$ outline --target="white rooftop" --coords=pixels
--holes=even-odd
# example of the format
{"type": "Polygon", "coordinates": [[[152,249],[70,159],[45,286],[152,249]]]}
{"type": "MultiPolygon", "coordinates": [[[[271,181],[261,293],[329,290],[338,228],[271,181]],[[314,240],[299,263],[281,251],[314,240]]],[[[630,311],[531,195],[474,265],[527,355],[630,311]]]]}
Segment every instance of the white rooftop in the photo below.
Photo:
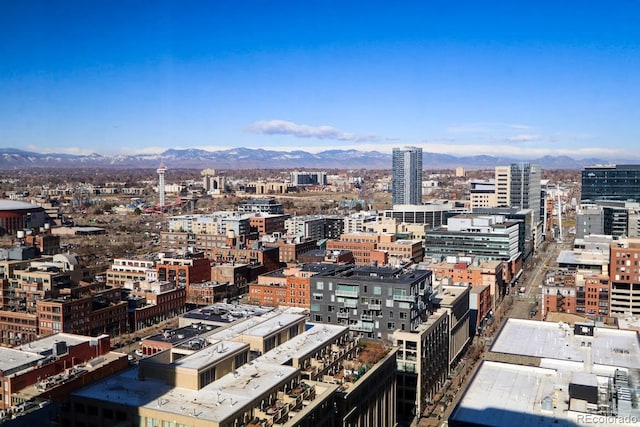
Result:
{"type": "Polygon", "coordinates": [[[250,328],[243,332],[243,335],[247,335],[259,337],[266,337],[283,328],[305,319],[306,316],[298,314],[292,314],[284,313],[267,320],[255,326],[250,328]]]}
{"type": "Polygon", "coordinates": [[[289,360],[300,359],[322,347],[346,331],[349,327],[327,324],[316,325],[312,324],[307,324],[312,326],[310,329],[284,343],[272,350],[257,358],[256,360],[266,363],[282,364],[289,360]]]}
{"type": "Polygon", "coordinates": [[[472,425],[533,427],[548,426],[576,426],[575,421],[568,419],[567,415],[561,416],[569,407],[563,402],[568,399],[567,387],[560,391],[555,389],[555,384],[560,384],[562,380],[555,370],[488,361],[484,361],[479,368],[471,384],[465,392],[458,406],[448,420],[458,423],[466,422],[472,425]],[[557,404],[556,410],[542,411],[541,403],[546,396],[551,396],[557,404]]]}
{"type": "Polygon", "coordinates": [[[36,364],[40,360],[45,359],[45,356],[42,356],[36,353],[27,352],[12,348],[0,347],[0,370],[5,376],[11,373],[27,368],[36,364]]]}
{"type": "Polygon", "coordinates": [[[564,323],[546,322],[521,319],[509,319],[491,347],[492,352],[570,361],[583,362],[588,348],[591,348],[591,356],[593,364],[636,369],[640,368],[640,346],[637,332],[596,327],[594,337],[573,334],[573,328],[564,323]]]}
{"type": "Polygon", "coordinates": [[[249,348],[248,344],[232,341],[220,341],[190,355],[184,357],[174,362],[174,365],[181,368],[198,370],[204,367],[214,365],[219,361],[243,348],[249,348]]]}
{"type": "Polygon", "coordinates": [[[57,333],[59,334],[50,335],[32,342],[24,344],[14,348],[23,351],[41,354],[51,350],[56,342],[65,342],[68,347],[73,347],[80,344],[88,342],[92,339],[91,337],[65,333],[57,333]]]}
{"type": "Polygon", "coordinates": [[[130,369],[120,374],[77,391],[74,395],[100,400],[105,400],[130,406],[147,408],[154,411],[159,411],[194,417],[201,420],[221,423],[234,415],[254,407],[257,400],[282,384],[289,381],[297,375],[298,368],[261,363],[254,361],[240,367],[233,372],[199,390],[194,390],[177,387],[172,387],[161,381],[152,379],[141,381],[137,378],[137,369],[130,369]]]}

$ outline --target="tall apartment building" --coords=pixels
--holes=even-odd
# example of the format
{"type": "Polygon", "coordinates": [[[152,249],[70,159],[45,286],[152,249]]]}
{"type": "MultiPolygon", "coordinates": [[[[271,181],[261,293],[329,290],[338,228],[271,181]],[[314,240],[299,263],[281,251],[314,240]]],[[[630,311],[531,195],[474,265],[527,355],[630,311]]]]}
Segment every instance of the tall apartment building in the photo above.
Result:
{"type": "Polygon", "coordinates": [[[629,201],[640,202],[640,165],[607,165],[605,166],[598,166],[586,167],[582,172],[582,185],[581,200],[594,202],[600,200],[629,201]]]}
{"type": "Polygon", "coordinates": [[[393,148],[392,155],[392,201],[393,205],[400,204],[418,205],[422,204],[422,149],[415,147],[406,147],[402,148],[393,148]]]}
{"type": "Polygon", "coordinates": [[[431,271],[415,270],[404,270],[400,268],[342,266],[330,271],[311,276],[311,301],[310,316],[312,321],[319,322],[335,323],[346,326],[365,337],[389,342],[393,342],[393,333],[396,329],[409,331],[414,330],[426,319],[432,280],[431,271]]]}
{"type": "Polygon", "coordinates": [[[609,268],[609,276],[611,283],[611,313],[620,315],[629,314],[636,316],[640,315],[640,239],[636,238],[629,238],[611,242],[611,248],[609,268]]]}
{"type": "Polygon", "coordinates": [[[409,331],[396,330],[393,335],[394,345],[399,348],[397,355],[397,394],[399,419],[409,425],[414,415],[422,414],[427,405],[444,385],[449,371],[449,317],[445,309],[439,309],[430,315],[426,322],[421,323],[415,330],[409,331]]]}
{"type": "Polygon", "coordinates": [[[506,207],[511,206],[511,170],[510,166],[497,166],[495,169],[495,179],[494,177],[496,200],[497,206],[506,207]]]}
{"type": "Polygon", "coordinates": [[[514,163],[509,166],[499,166],[495,168],[495,186],[496,202],[497,206],[508,206],[520,209],[531,209],[534,213],[534,224],[537,224],[541,219],[541,170],[539,164],[531,163],[519,162],[521,163],[514,163]]]}

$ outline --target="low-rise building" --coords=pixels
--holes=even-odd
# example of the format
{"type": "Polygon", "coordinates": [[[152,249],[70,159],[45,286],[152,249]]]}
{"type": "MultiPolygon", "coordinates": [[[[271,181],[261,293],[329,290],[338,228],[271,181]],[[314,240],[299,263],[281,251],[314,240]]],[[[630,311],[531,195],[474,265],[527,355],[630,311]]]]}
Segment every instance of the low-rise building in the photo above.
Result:
{"type": "MultiPolygon", "coordinates": [[[[139,423],[146,425],[188,425],[196,427],[290,425],[310,427],[362,425],[381,427],[396,424],[395,397],[395,351],[378,345],[361,346],[349,333],[347,328],[334,325],[312,324],[300,330],[258,358],[248,359],[248,352],[252,345],[230,330],[215,333],[208,337],[209,344],[196,352],[173,348],[141,360],[139,370],[133,369],[73,393],[70,404],[60,413],[63,424],[76,427],[90,423],[100,426],[112,425],[115,420],[124,424],[139,423]]],[[[262,337],[267,330],[258,325],[262,337]]]]}
{"type": "Polygon", "coordinates": [[[92,337],[62,333],[43,338],[15,348],[0,347],[0,382],[3,396],[0,400],[0,422],[4,422],[7,414],[20,414],[22,408],[29,402],[48,400],[66,402],[70,392],[81,387],[91,381],[98,380],[128,367],[126,354],[110,352],[109,336],[103,335],[92,337]]]}
{"type": "Polygon", "coordinates": [[[640,346],[637,332],[598,327],[591,323],[577,323],[572,327],[565,323],[545,322],[511,318],[505,323],[448,420],[451,427],[535,425],[542,426],[570,426],[609,425],[635,426],[640,418],[639,399],[634,390],[640,377],[640,346]]]}

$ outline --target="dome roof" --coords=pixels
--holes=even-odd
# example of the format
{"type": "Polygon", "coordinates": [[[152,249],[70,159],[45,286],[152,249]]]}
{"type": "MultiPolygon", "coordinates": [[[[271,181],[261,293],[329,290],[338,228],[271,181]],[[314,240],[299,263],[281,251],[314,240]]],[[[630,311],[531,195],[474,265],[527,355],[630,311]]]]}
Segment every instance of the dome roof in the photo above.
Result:
{"type": "Polygon", "coordinates": [[[14,211],[27,210],[42,209],[38,206],[25,202],[10,200],[4,199],[0,199],[0,211],[14,211]]]}

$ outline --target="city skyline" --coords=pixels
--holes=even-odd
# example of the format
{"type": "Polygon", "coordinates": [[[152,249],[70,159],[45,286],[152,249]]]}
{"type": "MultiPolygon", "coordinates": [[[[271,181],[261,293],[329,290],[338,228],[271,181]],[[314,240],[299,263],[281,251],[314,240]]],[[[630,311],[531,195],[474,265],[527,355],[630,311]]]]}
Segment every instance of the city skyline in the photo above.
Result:
{"type": "Polygon", "coordinates": [[[565,155],[575,158],[640,159],[635,150],[640,92],[633,79],[640,67],[640,31],[633,19],[640,7],[627,1],[605,7],[572,2],[488,3],[407,2],[395,7],[376,1],[362,5],[333,2],[252,2],[209,4],[194,2],[124,2],[119,8],[108,2],[29,2],[3,4],[0,79],[0,146],[39,152],[121,154],[159,153],[170,148],[195,148],[214,150],[242,147],[316,152],[337,147],[389,153],[394,146],[416,146],[427,152],[460,155],[498,155],[526,158],[565,155]]]}

